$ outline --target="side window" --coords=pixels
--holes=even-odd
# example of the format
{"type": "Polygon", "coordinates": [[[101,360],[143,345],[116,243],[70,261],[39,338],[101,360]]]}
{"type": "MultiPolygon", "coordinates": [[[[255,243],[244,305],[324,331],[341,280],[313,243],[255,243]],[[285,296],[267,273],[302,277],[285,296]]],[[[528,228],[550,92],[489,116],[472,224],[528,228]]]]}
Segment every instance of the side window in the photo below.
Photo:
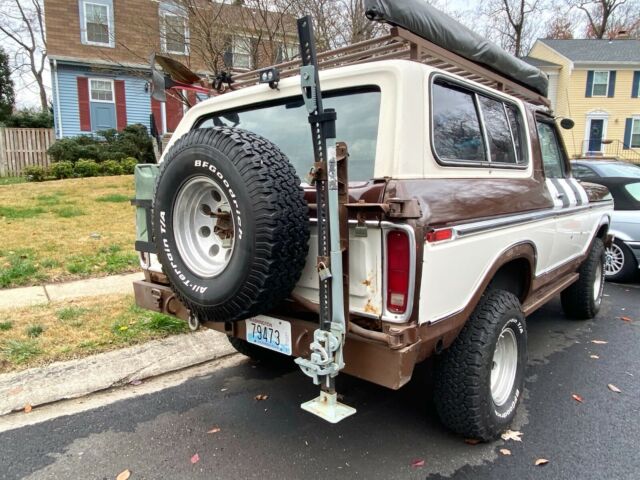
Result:
{"type": "Polygon", "coordinates": [[[578,179],[582,178],[591,177],[597,176],[597,174],[590,168],[583,165],[574,164],[572,167],[572,171],[573,177],[578,179]]]}
{"type": "Polygon", "coordinates": [[[539,139],[545,174],[547,178],[561,178],[565,176],[564,160],[555,129],[553,125],[549,123],[538,121],[537,124],[539,139]]]}
{"type": "Polygon", "coordinates": [[[435,83],[432,90],[434,147],[439,158],[449,161],[458,161],[481,162],[486,161],[486,154],[473,93],[458,89],[452,86],[435,83]]]}
{"type": "Polygon", "coordinates": [[[479,96],[482,113],[482,117],[484,121],[489,143],[489,150],[492,162],[515,164],[517,163],[514,142],[511,132],[511,128],[506,115],[506,109],[502,102],[482,96],[479,96]]]}
{"type": "Polygon", "coordinates": [[[478,93],[469,88],[438,78],[433,84],[431,95],[432,109],[432,130],[433,148],[438,161],[445,163],[470,164],[485,167],[493,166],[506,168],[511,167],[525,167],[527,163],[524,134],[525,126],[519,109],[513,104],[478,93]]]}

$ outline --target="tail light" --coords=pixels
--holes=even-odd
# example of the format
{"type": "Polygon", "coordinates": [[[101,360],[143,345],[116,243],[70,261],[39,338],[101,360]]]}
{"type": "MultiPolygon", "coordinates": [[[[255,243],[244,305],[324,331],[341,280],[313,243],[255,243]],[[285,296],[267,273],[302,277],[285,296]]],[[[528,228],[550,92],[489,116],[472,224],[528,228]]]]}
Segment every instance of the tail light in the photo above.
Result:
{"type": "Polygon", "coordinates": [[[387,270],[386,274],[387,282],[386,295],[388,312],[400,314],[405,312],[407,308],[410,268],[410,242],[407,233],[397,230],[392,230],[387,235],[387,270]]]}

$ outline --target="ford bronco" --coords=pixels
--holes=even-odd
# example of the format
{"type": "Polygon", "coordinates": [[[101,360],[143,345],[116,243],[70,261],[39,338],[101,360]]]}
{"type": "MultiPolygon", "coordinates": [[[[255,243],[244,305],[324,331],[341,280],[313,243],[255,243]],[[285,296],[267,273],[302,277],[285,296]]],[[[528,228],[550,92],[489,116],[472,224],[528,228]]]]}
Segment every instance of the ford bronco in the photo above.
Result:
{"type": "Polygon", "coordinates": [[[334,379],[339,371],[397,390],[410,381],[415,365],[435,355],[435,403],[445,426],[467,437],[490,440],[509,427],[522,396],[527,360],[526,317],[559,293],[566,316],[581,320],[596,317],[602,300],[604,252],[612,207],[605,188],[576,182],[546,94],[546,79],[540,72],[494,47],[485,58],[481,51],[487,43],[423,2],[366,1],[370,19],[390,23],[389,35],[316,55],[308,18],[299,20],[301,58],[272,68],[218,78],[216,95],[192,107],[185,115],[157,165],[142,165],[137,168],[138,243],[145,279],[134,283],[137,304],[224,332],[237,351],[262,361],[291,356],[322,389],[320,396],[302,407],[333,422],[354,412],[336,400],[334,379]],[[456,38],[441,34],[455,30],[456,38]]]}

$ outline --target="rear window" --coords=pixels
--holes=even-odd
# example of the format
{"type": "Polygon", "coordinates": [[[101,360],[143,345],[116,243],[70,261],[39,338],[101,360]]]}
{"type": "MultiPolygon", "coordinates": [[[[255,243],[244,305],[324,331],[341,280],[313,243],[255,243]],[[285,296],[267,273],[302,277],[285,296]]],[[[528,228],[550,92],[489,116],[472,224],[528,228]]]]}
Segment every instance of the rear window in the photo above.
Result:
{"type": "MultiPolygon", "coordinates": [[[[301,95],[285,99],[235,110],[229,110],[205,117],[196,124],[196,128],[209,128],[215,126],[231,126],[249,130],[268,139],[279,147],[287,156],[294,166],[298,175],[304,179],[313,164],[313,147],[308,115],[301,95]]],[[[380,90],[376,86],[364,89],[329,92],[323,95],[323,104],[325,108],[335,108],[337,115],[336,129],[337,140],[346,142],[349,150],[349,181],[367,181],[373,178],[380,109],[380,90]]]]}

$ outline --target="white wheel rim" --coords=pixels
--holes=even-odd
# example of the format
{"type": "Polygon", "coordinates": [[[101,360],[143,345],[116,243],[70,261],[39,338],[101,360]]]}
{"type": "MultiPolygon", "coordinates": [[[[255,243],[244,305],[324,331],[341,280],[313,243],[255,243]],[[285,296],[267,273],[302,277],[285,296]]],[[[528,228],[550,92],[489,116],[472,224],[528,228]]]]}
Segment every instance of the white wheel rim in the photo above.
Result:
{"type": "Polygon", "coordinates": [[[606,249],[605,256],[605,274],[608,276],[616,275],[621,271],[624,265],[624,252],[617,244],[613,243],[610,247],[606,249]]]}
{"type": "Polygon", "coordinates": [[[594,283],[593,288],[594,301],[598,302],[600,298],[601,290],[603,286],[603,271],[602,264],[599,262],[596,268],[594,283]]]}
{"type": "Polygon", "coordinates": [[[497,341],[493,356],[491,374],[491,395],[496,406],[502,406],[509,400],[515,380],[518,362],[518,348],[515,333],[510,327],[505,326],[502,331],[497,341]]]}
{"type": "Polygon", "coordinates": [[[193,273],[203,278],[211,278],[217,276],[224,271],[231,259],[235,244],[235,224],[228,199],[223,190],[210,178],[203,176],[197,176],[190,180],[181,187],[176,197],[173,213],[173,226],[177,249],[181,258],[193,273]]]}

